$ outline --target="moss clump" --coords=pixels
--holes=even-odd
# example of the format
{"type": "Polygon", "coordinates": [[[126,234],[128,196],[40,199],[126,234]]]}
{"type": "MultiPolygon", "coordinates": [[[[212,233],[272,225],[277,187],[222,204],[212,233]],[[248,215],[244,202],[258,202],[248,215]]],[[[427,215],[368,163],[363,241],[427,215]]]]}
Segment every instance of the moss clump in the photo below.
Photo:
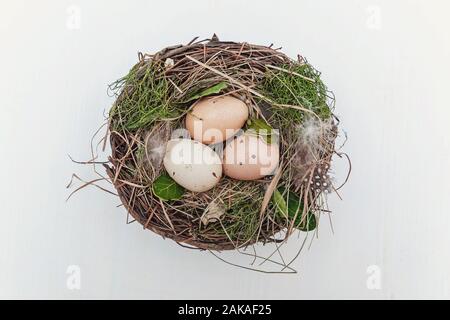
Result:
{"type": "MultiPolygon", "coordinates": [[[[276,103],[282,105],[286,105],[299,106],[310,110],[317,114],[322,120],[327,119],[333,114],[327,102],[328,98],[328,94],[327,88],[320,78],[321,74],[308,63],[293,63],[295,64],[282,66],[283,71],[279,70],[268,69],[267,73],[263,80],[259,86],[260,91],[267,97],[276,103]]],[[[274,119],[288,124],[302,121],[306,112],[297,109],[284,107],[282,108],[274,107],[272,111],[274,119]]]]}
{"type": "Polygon", "coordinates": [[[110,89],[120,96],[110,112],[113,128],[117,130],[121,128],[133,131],[142,128],[149,128],[154,122],[168,118],[179,116],[180,111],[176,105],[171,102],[170,84],[163,75],[163,70],[161,65],[157,63],[147,62],[145,65],[139,64],[132,68],[128,74],[111,85],[110,89]]]}
{"type": "Polygon", "coordinates": [[[232,201],[234,202],[231,207],[227,211],[227,215],[229,219],[229,223],[226,227],[226,231],[231,238],[232,239],[243,242],[249,241],[255,237],[257,233],[259,226],[259,214],[261,206],[261,198],[256,201],[252,199],[246,199],[246,201],[242,201],[245,199],[240,199],[237,201],[232,201]]]}
{"type": "Polygon", "coordinates": [[[232,195],[231,201],[224,201],[225,207],[225,213],[222,219],[224,229],[217,231],[222,233],[223,232],[231,239],[240,243],[244,243],[250,241],[256,237],[259,226],[261,203],[264,196],[264,191],[261,187],[260,183],[251,181],[243,181],[228,179],[224,178],[228,180],[227,185],[228,195],[232,195]]]}

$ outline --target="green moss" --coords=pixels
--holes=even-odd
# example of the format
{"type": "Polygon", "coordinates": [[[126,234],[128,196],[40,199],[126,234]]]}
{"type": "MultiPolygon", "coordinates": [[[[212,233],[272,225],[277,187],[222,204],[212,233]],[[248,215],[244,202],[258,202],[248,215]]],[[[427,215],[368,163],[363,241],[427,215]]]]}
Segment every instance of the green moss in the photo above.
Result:
{"type": "Polygon", "coordinates": [[[256,237],[259,226],[259,216],[261,207],[261,203],[264,196],[264,191],[257,182],[241,181],[236,180],[233,189],[236,190],[232,200],[226,208],[226,212],[223,218],[225,231],[228,236],[234,241],[242,243],[247,241],[256,237]]]}
{"type": "Polygon", "coordinates": [[[115,129],[123,128],[131,131],[143,128],[148,128],[156,121],[177,116],[181,113],[178,107],[170,101],[170,87],[168,82],[162,75],[162,68],[159,64],[153,63],[148,63],[144,65],[138,65],[131,69],[128,74],[111,85],[110,88],[119,95],[118,101],[109,112],[113,120],[112,124],[115,129]]]}
{"type": "Polygon", "coordinates": [[[230,224],[226,225],[226,230],[229,236],[235,241],[244,242],[256,236],[259,225],[259,213],[261,205],[261,201],[235,201],[231,207],[228,211],[227,214],[230,219],[230,224]]]}
{"type": "MultiPolygon", "coordinates": [[[[278,104],[300,106],[308,109],[314,112],[322,119],[328,119],[332,113],[327,102],[328,96],[326,87],[320,78],[320,73],[309,64],[306,63],[302,64],[296,64],[281,66],[285,71],[269,69],[265,77],[259,86],[259,90],[267,97],[278,104]]],[[[304,119],[305,112],[300,110],[291,108],[273,107],[273,114],[274,120],[286,124],[300,122],[304,119]]]]}

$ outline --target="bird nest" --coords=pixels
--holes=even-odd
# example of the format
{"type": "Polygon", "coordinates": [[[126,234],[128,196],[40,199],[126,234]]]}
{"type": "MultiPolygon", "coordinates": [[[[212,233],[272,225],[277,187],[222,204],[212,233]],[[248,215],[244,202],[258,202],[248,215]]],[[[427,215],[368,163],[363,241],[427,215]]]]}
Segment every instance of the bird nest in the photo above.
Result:
{"type": "MultiPolygon", "coordinates": [[[[247,248],[257,243],[274,243],[277,247],[295,232],[316,233],[321,215],[329,213],[326,201],[328,194],[337,191],[330,168],[333,155],[343,156],[335,148],[339,122],[334,113],[334,97],[322,81],[319,72],[300,56],[295,60],[289,58],[276,47],[221,41],[214,35],[211,39],[199,41],[195,39],[188,44],[168,47],[154,54],[139,54],[139,60],[126,76],[109,86],[116,98],[107,118],[111,152],[108,163],[104,165],[110,180],[128,213],[145,228],[187,247],[215,251],[247,248]],[[154,185],[169,177],[162,160],[167,142],[185,128],[185,120],[196,101],[207,96],[230,96],[240,99],[248,106],[249,118],[243,128],[244,133],[251,131],[258,136],[265,128],[270,130],[262,136],[266,143],[277,143],[279,148],[279,160],[277,168],[271,174],[256,180],[237,180],[223,175],[217,185],[206,192],[194,192],[177,188],[171,189],[172,197],[163,197],[154,185]]],[[[220,155],[229,140],[211,147],[220,155]]]]}

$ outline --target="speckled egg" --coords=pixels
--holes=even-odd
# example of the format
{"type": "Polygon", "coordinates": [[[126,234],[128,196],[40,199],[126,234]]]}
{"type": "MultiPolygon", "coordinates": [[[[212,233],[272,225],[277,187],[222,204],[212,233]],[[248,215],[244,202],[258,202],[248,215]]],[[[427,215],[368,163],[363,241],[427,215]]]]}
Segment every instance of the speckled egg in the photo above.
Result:
{"type": "Polygon", "coordinates": [[[224,172],[229,177],[240,180],[255,180],[260,179],[267,175],[272,175],[279,162],[279,148],[277,144],[269,144],[264,141],[264,139],[255,135],[244,134],[228,142],[224,152],[223,164],[224,172]]]}
{"type": "Polygon", "coordinates": [[[249,111],[247,105],[240,100],[231,96],[214,96],[212,97],[206,97],[199,100],[195,103],[192,109],[186,116],[186,128],[189,132],[192,138],[205,144],[212,144],[224,141],[231,137],[243,127],[249,115],[249,111]]]}

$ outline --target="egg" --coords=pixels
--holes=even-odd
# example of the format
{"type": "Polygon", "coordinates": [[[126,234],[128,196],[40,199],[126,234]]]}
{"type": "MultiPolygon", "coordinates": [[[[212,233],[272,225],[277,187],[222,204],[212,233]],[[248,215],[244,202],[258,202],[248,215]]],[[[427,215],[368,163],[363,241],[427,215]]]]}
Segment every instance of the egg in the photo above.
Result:
{"type": "Polygon", "coordinates": [[[195,103],[191,111],[186,115],[186,128],[189,132],[192,138],[205,144],[214,144],[228,139],[238,132],[243,127],[249,116],[249,111],[247,105],[240,100],[231,96],[214,96],[212,97],[206,97],[199,100],[195,103]]]}
{"type": "Polygon", "coordinates": [[[279,161],[279,148],[277,144],[269,144],[265,142],[263,138],[255,135],[244,134],[228,142],[224,150],[223,166],[225,175],[238,180],[256,180],[268,175],[272,174],[278,165],[279,161]]]}
{"type": "Polygon", "coordinates": [[[173,139],[168,141],[163,161],[164,166],[167,172],[178,184],[191,191],[198,192],[204,192],[214,187],[219,181],[222,175],[222,161],[215,151],[209,147],[197,141],[189,139],[173,139]]]}

